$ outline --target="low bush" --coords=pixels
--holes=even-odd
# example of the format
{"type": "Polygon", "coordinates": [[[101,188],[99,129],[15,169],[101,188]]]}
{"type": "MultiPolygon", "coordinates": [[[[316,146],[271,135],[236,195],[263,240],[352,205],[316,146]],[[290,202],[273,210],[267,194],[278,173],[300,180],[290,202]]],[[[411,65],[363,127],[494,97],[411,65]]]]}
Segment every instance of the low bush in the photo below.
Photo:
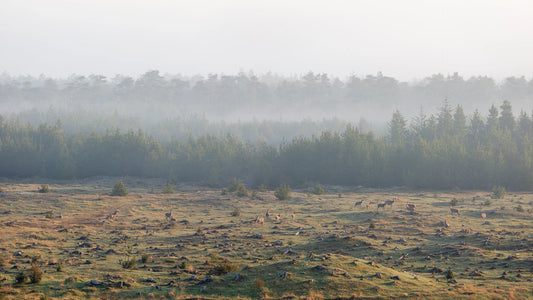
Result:
{"type": "Polygon", "coordinates": [[[49,193],[50,191],[50,189],[48,185],[44,184],[42,184],[40,188],[38,190],[39,193],[49,193]]]}
{"type": "Polygon", "coordinates": [[[254,286],[257,290],[261,290],[265,285],[266,283],[263,279],[259,278],[257,278],[254,282],[254,286]]]}
{"type": "Polygon", "coordinates": [[[23,271],[20,271],[15,277],[15,282],[18,284],[22,284],[26,282],[28,277],[27,276],[23,271]]]}
{"type": "Polygon", "coordinates": [[[115,184],[111,193],[111,196],[126,196],[128,193],[124,183],[122,180],[117,180],[115,183],[115,184]]]}
{"type": "Polygon", "coordinates": [[[136,261],[135,257],[132,257],[128,258],[128,256],[125,260],[121,260],[120,263],[123,268],[128,269],[132,269],[136,267],[136,261]]]}
{"type": "Polygon", "coordinates": [[[175,193],[172,183],[170,182],[171,181],[167,182],[167,184],[165,188],[163,188],[162,193],[165,194],[171,194],[175,193]]]}
{"type": "Polygon", "coordinates": [[[504,199],[506,192],[506,191],[505,187],[501,186],[494,186],[492,192],[493,190],[493,198],[498,199],[504,199]]]}
{"type": "Polygon", "coordinates": [[[287,185],[280,185],[275,191],[274,196],[280,200],[285,200],[290,199],[291,195],[291,191],[292,192],[289,186],[287,185]]]}
{"type": "Polygon", "coordinates": [[[236,207],[231,213],[231,216],[236,217],[240,216],[241,213],[240,208],[236,207]]]}
{"type": "Polygon", "coordinates": [[[141,257],[141,263],[147,263],[150,257],[148,254],[143,254],[141,257]]]}
{"type": "Polygon", "coordinates": [[[450,204],[452,207],[457,205],[459,201],[457,200],[459,199],[453,198],[450,202],[450,204]]]}
{"type": "Polygon", "coordinates": [[[316,195],[321,195],[325,193],[323,192],[325,192],[323,187],[319,184],[317,184],[313,189],[312,193],[316,195]]]}
{"type": "Polygon", "coordinates": [[[34,284],[37,283],[41,282],[42,278],[42,271],[41,271],[38,263],[33,263],[31,268],[29,272],[29,276],[30,282],[34,284]]]}
{"type": "Polygon", "coordinates": [[[235,272],[239,269],[238,268],[234,263],[226,259],[224,259],[218,263],[213,267],[212,272],[216,275],[224,275],[230,272],[235,272]]]}

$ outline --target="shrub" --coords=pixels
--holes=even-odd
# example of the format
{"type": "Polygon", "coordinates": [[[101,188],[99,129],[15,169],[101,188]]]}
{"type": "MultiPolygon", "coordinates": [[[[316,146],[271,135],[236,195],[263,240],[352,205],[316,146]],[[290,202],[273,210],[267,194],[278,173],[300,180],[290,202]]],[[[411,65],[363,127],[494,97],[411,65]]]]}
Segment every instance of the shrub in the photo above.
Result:
{"type": "Polygon", "coordinates": [[[454,272],[450,269],[448,269],[446,273],[446,279],[450,280],[455,278],[455,276],[454,272]]]}
{"type": "Polygon", "coordinates": [[[253,190],[251,196],[251,197],[255,199],[256,198],[258,197],[258,192],[255,190],[253,190]]]}
{"type": "Polygon", "coordinates": [[[281,185],[275,190],[275,194],[274,192],[275,197],[279,199],[279,200],[283,200],[290,199],[291,195],[291,191],[292,192],[289,186],[287,185],[281,185]]]}
{"type": "Polygon", "coordinates": [[[63,270],[63,266],[61,262],[60,261],[57,265],[56,270],[58,272],[62,272],[63,270]]]}
{"type": "Polygon", "coordinates": [[[125,185],[122,180],[117,180],[115,183],[115,184],[111,193],[111,196],[126,196],[128,193],[126,188],[125,185]]]}
{"type": "Polygon", "coordinates": [[[45,214],[45,217],[49,219],[53,219],[54,217],[54,212],[53,210],[49,210],[51,211],[47,211],[45,214]]]}
{"type": "Polygon", "coordinates": [[[182,261],[180,265],[179,266],[180,269],[187,269],[188,267],[188,265],[186,261],[182,261]]]}
{"type": "Polygon", "coordinates": [[[136,267],[136,261],[135,257],[127,257],[125,260],[121,260],[120,263],[123,268],[128,269],[132,269],[136,267]]]}
{"type": "Polygon", "coordinates": [[[504,199],[506,192],[506,191],[505,187],[501,186],[494,186],[493,189],[493,198],[498,199],[504,199]]]}
{"type": "Polygon", "coordinates": [[[228,191],[225,187],[221,192],[221,195],[228,195],[228,191]]]}
{"type": "Polygon", "coordinates": [[[238,269],[238,267],[232,262],[226,259],[224,259],[214,266],[213,270],[211,271],[216,275],[224,275],[230,272],[236,272],[238,269]]]}
{"type": "Polygon", "coordinates": [[[236,195],[239,197],[247,197],[248,195],[248,191],[242,183],[241,184],[238,188],[236,192],[236,195]]]}
{"type": "Polygon", "coordinates": [[[254,282],[254,287],[259,290],[260,290],[264,287],[266,283],[263,279],[259,278],[257,278],[254,282]]]}
{"type": "Polygon", "coordinates": [[[374,221],[371,221],[369,225],[369,229],[375,229],[376,226],[375,225],[374,221]]]}
{"type": "Polygon", "coordinates": [[[323,187],[319,184],[317,184],[313,189],[312,193],[316,195],[320,195],[324,194],[325,191],[324,191],[323,187]]]}
{"type": "Polygon", "coordinates": [[[25,283],[28,277],[27,276],[23,271],[20,271],[15,277],[15,281],[18,285],[19,284],[25,283]]]}
{"type": "Polygon", "coordinates": [[[147,262],[150,257],[148,254],[143,254],[141,257],[141,263],[147,263],[147,262]]]}
{"type": "Polygon", "coordinates": [[[233,178],[228,187],[228,189],[227,187],[228,192],[233,192],[237,191],[242,184],[238,179],[234,178],[233,178]]]}
{"type": "Polygon", "coordinates": [[[517,205],[519,206],[515,207],[516,211],[519,212],[524,212],[524,210],[522,206],[523,205],[517,205]]]}
{"type": "Polygon", "coordinates": [[[39,283],[42,279],[42,273],[41,271],[38,263],[33,263],[31,268],[29,272],[29,276],[31,284],[32,283],[39,283]]]}
{"type": "Polygon", "coordinates": [[[240,216],[240,208],[236,207],[231,213],[231,216],[236,217],[240,216]]]}
{"type": "Polygon", "coordinates": [[[167,187],[163,188],[162,193],[165,194],[172,194],[176,192],[174,191],[172,183],[169,181],[168,181],[166,186],[167,187]]]}
{"type": "Polygon", "coordinates": [[[458,199],[454,198],[450,201],[450,204],[452,207],[457,205],[458,203],[458,199]]]}
{"type": "Polygon", "coordinates": [[[248,191],[245,187],[245,185],[235,178],[233,178],[230,184],[226,190],[226,192],[223,190],[222,194],[227,193],[236,192],[236,195],[239,197],[244,197],[248,196],[248,191]]]}
{"type": "Polygon", "coordinates": [[[258,187],[258,191],[261,192],[265,192],[266,190],[266,188],[264,184],[262,184],[258,187]]]}
{"type": "Polygon", "coordinates": [[[48,185],[44,184],[42,184],[40,188],[38,190],[39,193],[49,193],[50,191],[50,189],[48,185]]]}

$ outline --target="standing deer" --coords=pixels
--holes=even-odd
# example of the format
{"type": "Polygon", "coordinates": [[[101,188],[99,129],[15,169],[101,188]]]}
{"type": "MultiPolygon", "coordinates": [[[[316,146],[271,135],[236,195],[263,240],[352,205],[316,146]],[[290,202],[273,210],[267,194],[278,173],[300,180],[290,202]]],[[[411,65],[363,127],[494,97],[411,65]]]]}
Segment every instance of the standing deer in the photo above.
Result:
{"type": "Polygon", "coordinates": [[[486,213],[481,213],[481,217],[484,221],[486,218],[486,213]]]}
{"type": "Polygon", "coordinates": [[[370,210],[371,205],[369,202],[366,206],[367,211],[369,208],[370,210]]]}
{"type": "Polygon", "coordinates": [[[295,221],[295,215],[296,217],[295,212],[293,212],[291,216],[292,217],[292,221],[295,221]]]}
{"type": "Polygon", "coordinates": [[[276,221],[279,222],[280,222],[281,218],[280,214],[279,214],[277,215],[276,216],[276,221]]]}
{"type": "Polygon", "coordinates": [[[385,205],[390,205],[392,208],[393,203],[398,199],[397,197],[393,197],[393,199],[391,200],[387,200],[385,203],[385,205]]]}
{"type": "Polygon", "coordinates": [[[270,212],[267,208],[267,211],[265,215],[268,219],[270,216],[270,212]]]}
{"type": "Polygon", "coordinates": [[[360,201],[355,202],[354,207],[355,209],[356,206],[360,206],[364,200],[360,200],[360,201]]]}
{"type": "Polygon", "coordinates": [[[386,203],[378,203],[377,209],[379,212],[379,208],[381,208],[385,209],[386,203]]]}
{"type": "Polygon", "coordinates": [[[406,209],[407,207],[407,209],[412,215],[415,212],[416,206],[415,204],[407,204],[406,209]]]}
{"type": "Polygon", "coordinates": [[[256,215],[256,217],[254,221],[255,222],[259,224],[264,224],[264,219],[263,217],[259,217],[259,215],[256,215]]]}
{"type": "Polygon", "coordinates": [[[165,219],[168,221],[172,219],[172,213],[170,209],[168,213],[165,213],[165,219]]]}
{"type": "Polygon", "coordinates": [[[459,210],[455,208],[450,208],[451,215],[456,214],[459,216],[460,214],[459,210]]]}

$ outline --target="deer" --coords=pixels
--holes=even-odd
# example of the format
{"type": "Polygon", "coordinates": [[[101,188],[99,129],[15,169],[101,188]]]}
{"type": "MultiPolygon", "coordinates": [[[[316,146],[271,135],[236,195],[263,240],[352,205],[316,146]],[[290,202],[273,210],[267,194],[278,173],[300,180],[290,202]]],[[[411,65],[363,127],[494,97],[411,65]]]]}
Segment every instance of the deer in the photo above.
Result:
{"type": "Polygon", "coordinates": [[[486,218],[486,213],[481,213],[481,217],[484,221],[486,218]]]}
{"type": "Polygon", "coordinates": [[[381,208],[385,209],[386,203],[378,203],[377,209],[379,212],[379,208],[381,208]]]}
{"type": "Polygon", "coordinates": [[[390,205],[392,208],[393,203],[398,199],[395,197],[391,200],[387,200],[385,203],[385,205],[390,205]]]}
{"type": "Polygon", "coordinates": [[[293,212],[291,216],[292,218],[293,223],[295,220],[295,215],[296,217],[295,212],[293,212]]]}
{"type": "Polygon", "coordinates": [[[120,210],[117,208],[115,211],[107,216],[107,219],[115,219],[117,217],[120,210]]]}
{"type": "Polygon", "coordinates": [[[364,200],[361,200],[356,202],[355,201],[354,208],[357,206],[361,206],[361,205],[364,200]]]}
{"type": "Polygon", "coordinates": [[[168,221],[172,219],[172,213],[170,209],[168,213],[165,213],[165,219],[168,221]]]}
{"type": "Polygon", "coordinates": [[[454,208],[450,208],[451,215],[456,214],[459,216],[460,214],[459,209],[454,208]]]}
{"type": "Polygon", "coordinates": [[[264,224],[264,219],[263,217],[259,217],[259,215],[256,215],[256,217],[254,221],[255,222],[259,224],[264,224]]]}
{"type": "Polygon", "coordinates": [[[412,215],[415,212],[416,206],[415,204],[407,204],[406,209],[407,207],[407,209],[412,215]]]}
{"type": "Polygon", "coordinates": [[[469,234],[473,231],[471,230],[473,229],[464,227],[464,223],[462,226],[461,232],[465,234],[469,234]]]}
{"type": "Polygon", "coordinates": [[[276,221],[279,222],[280,222],[281,218],[281,215],[279,214],[277,215],[276,216],[276,221]]]}
{"type": "Polygon", "coordinates": [[[267,208],[267,211],[265,215],[268,219],[270,216],[270,212],[267,208]]]}
{"type": "Polygon", "coordinates": [[[369,202],[366,206],[366,208],[367,210],[371,208],[371,204],[369,202]]]}

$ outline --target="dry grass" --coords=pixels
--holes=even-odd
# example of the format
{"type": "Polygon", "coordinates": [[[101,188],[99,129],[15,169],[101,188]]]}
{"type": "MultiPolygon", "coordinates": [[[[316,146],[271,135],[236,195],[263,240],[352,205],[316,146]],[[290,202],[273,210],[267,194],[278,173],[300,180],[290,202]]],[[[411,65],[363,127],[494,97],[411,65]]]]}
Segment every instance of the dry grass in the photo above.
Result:
{"type": "Polygon", "coordinates": [[[504,200],[491,199],[489,192],[440,192],[361,190],[342,189],[321,195],[311,195],[295,190],[291,200],[277,201],[272,191],[258,193],[260,200],[220,194],[220,190],[176,185],[174,194],[160,194],[167,181],[129,178],[124,180],[130,194],[126,197],[109,197],[115,178],[78,181],[22,182],[8,181],[0,182],[4,192],[0,196],[0,256],[4,265],[0,275],[0,296],[6,299],[75,298],[140,298],[185,299],[192,296],[209,299],[222,298],[278,298],[325,299],[338,297],[351,298],[482,298],[520,299],[533,297],[533,289],[529,280],[533,280],[533,223],[531,215],[533,196],[527,193],[509,193],[504,200]],[[42,281],[38,284],[13,285],[14,279],[19,270],[29,272],[33,256],[41,256],[42,281]],[[229,261],[238,268],[227,274],[213,274],[217,262],[229,261]],[[449,205],[452,198],[457,198],[461,216],[450,216],[449,205]],[[129,257],[137,257],[136,268],[124,269],[119,262],[129,257]],[[377,212],[377,205],[398,196],[400,201],[377,212]],[[443,273],[448,269],[454,270],[457,283],[448,283],[443,273]],[[50,193],[36,193],[42,182],[50,186],[50,193]],[[416,204],[416,214],[408,214],[406,203],[416,204]],[[175,221],[167,221],[164,214],[170,210],[175,221]],[[253,221],[257,215],[264,217],[264,225],[253,221]],[[364,205],[353,208],[353,202],[365,199],[364,205]],[[101,286],[89,286],[90,279],[102,282],[101,286]],[[520,204],[526,211],[518,212],[512,208],[520,204]],[[237,206],[240,211],[239,216],[230,216],[237,206]],[[445,219],[450,226],[446,229],[439,224],[445,219]],[[55,218],[47,218],[46,213],[53,210],[55,218]],[[107,217],[118,209],[118,215],[113,218],[107,217]],[[464,233],[463,226],[472,229],[471,233],[464,233]],[[141,263],[143,255],[151,258],[141,263]],[[56,271],[59,261],[63,271],[56,271]],[[268,208],[271,218],[264,216],[268,208]],[[292,221],[292,212],[296,212],[296,219],[292,221]],[[490,199],[491,205],[482,205],[490,199]],[[481,219],[482,211],[488,217],[481,219]]]}

